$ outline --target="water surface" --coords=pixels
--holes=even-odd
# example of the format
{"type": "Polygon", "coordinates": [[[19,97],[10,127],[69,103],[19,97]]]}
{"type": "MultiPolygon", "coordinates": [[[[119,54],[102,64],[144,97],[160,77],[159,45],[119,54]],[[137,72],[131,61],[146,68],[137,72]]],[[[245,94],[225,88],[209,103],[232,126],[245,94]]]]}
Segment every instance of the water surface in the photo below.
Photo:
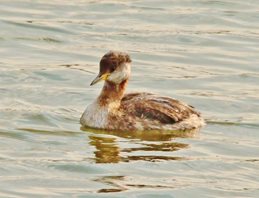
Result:
{"type": "Polygon", "coordinates": [[[0,4],[0,190],[0,197],[103,197],[160,197],[257,197],[259,192],[259,56],[259,3],[254,0],[230,0],[224,1],[200,0],[176,1],[166,0],[99,1],[21,0],[8,1],[2,0],[0,4]],[[149,91],[177,98],[191,104],[201,111],[208,125],[193,137],[177,137],[171,133],[157,134],[107,133],[80,129],[79,119],[87,104],[97,97],[102,85],[88,86],[98,71],[99,58],[110,49],[125,51],[131,54],[133,60],[132,75],[128,91],[149,91]]]}

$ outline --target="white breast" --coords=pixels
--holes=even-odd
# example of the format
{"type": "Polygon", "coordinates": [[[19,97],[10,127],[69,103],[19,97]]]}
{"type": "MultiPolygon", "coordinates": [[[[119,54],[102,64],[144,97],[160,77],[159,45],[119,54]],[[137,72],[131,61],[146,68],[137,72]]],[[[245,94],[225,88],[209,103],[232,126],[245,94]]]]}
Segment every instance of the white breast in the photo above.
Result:
{"type": "Polygon", "coordinates": [[[108,120],[107,122],[108,116],[108,110],[107,108],[103,108],[99,106],[97,102],[96,101],[94,102],[88,106],[87,107],[82,116],[80,120],[80,123],[84,126],[88,127],[101,128],[105,128],[105,125],[106,127],[108,120]]]}

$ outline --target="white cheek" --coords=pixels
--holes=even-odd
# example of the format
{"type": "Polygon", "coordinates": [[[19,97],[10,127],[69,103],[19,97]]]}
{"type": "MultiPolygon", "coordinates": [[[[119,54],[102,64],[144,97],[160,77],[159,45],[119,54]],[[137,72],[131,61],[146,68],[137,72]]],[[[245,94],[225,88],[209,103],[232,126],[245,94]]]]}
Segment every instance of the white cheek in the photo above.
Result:
{"type": "Polygon", "coordinates": [[[121,72],[116,71],[112,73],[108,78],[108,80],[116,83],[119,83],[123,80],[121,79],[125,76],[122,76],[121,72]]]}
{"type": "Polygon", "coordinates": [[[120,83],[124,80],[129,78],[131,70],[130,69],[130,65],[131,64],[127,63],[123,65],[122,65],[108,77],[108,81],[109,80],[115,83],[120,83]]]}

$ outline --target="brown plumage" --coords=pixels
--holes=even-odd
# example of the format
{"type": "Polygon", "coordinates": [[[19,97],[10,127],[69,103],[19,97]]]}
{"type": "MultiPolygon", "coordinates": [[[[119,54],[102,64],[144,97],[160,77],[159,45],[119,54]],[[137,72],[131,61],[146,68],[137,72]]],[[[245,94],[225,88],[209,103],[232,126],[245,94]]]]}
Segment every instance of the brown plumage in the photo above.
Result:
{"type": "Polygon", "coordinates": [[[100,95],[92,104],[88,106],[81,118],[81,123],[83,126],[106,129],[117,130],[135,131],[138,130],[182,130],[200,128],[204,123],[204,122],[199,113],[191,106],[169,97],[160,96],[150,93],[134,93],[124,94],[130,73],[130,67],[131,59],[126,53],[116,52],[109,52],[101,58],[99,74],[91,84],[95,84],[101,80],[105,80],[104,86],[100,95]]]}
{"type": "Polygon", "coordinates": [[[118,67],[122,64],[125,63],[131,63],[131,61],[130,56],[124,53],[119,53],[111,52],[106,54],[105,54],[100,61],[100,63],[99,74],[103,74],[109,72],[111,73],[112,72],[118,67]]]}
{"type": "Polygon", "coordinates": [[[156,95],[148,93],[132,93],[124,96],[121,102],[121,107],[124,109],[130,110],[135,116],[139,117],[153,120],[157,120],[162,124],[172,124],[177,122],[182,121],[190,116],[191,114],[195,114],[199,116],[199,113],[198,113],[191,107],[181,102],[171,98],[167,97],[156,96],[156,95]]]}

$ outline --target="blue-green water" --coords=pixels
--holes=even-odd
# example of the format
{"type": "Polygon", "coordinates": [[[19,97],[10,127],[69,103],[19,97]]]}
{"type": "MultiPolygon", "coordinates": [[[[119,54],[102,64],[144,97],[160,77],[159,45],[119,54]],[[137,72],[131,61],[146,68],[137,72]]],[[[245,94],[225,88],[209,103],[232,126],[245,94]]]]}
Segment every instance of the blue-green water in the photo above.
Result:
{"type": "Polygon", "coordinates": [[[201,0],[179,0],[85,1],[81,0],[73,1],[64,0],[42,1],[16,0],[12,1],[2,0],[0,4],[0,197],[144,197],[258,197],[259,191],[259,29],[259,5],[257,0],[227,0],[223,1],[201,0]],[[171,134],[145,134],[105,133],[80,130],[79,119],[86,106],[98,95],[102,84],[90,88],[90,83],[98,71],[98,63],[101,56],[110,49],[124,51],[131,54],[133,60],[132,75],[128,91],[149,91],[177,98],[191,104],[201,111],[208,124],[194,137],[176,138],[171,134]]]}

